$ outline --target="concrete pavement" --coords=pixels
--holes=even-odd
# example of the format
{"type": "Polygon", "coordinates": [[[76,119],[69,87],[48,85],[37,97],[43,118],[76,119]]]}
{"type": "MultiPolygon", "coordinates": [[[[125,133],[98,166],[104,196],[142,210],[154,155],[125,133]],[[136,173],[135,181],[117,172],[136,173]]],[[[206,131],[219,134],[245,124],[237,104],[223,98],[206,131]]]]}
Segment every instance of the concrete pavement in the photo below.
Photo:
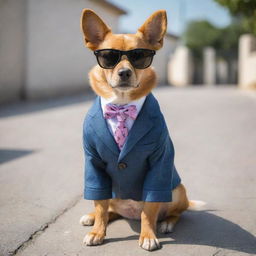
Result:
{"type": "MultiPolygon", "coordinates": [[[[97,247],[86,247],[82,245],[83,237],[91,228],[79,226],[79,217],[92,209],[92,203],[81,199],[83,187],[83,157],[81,136],[81,128],[84,116],[91,104],[90,100],[83,101],[83,96],[71,100],[55,101],[27,104],[17,104],[9,108],[0,110],[0,186],[0,255],[47,256],[70,255],[146,255],[150,253],[139,248],[137,242],[140,226],[138,221],[117,220],[109,225],[105,243],[97,247]]],[[[245,93],[233,87],[192,88],[178,89],[162,87],[153,92],[159,101],[169,127],[176,151],[176,166],[188,191],[189,198],[207,201],[207,209],[199,212],[186,212],[172,234],[159,236],[163,249],[152,253],[158,255],[218,255],[256,255],[256,185],[256,159],[255,155],[256,135],[256,97],[254,93],[245,93]]]]}

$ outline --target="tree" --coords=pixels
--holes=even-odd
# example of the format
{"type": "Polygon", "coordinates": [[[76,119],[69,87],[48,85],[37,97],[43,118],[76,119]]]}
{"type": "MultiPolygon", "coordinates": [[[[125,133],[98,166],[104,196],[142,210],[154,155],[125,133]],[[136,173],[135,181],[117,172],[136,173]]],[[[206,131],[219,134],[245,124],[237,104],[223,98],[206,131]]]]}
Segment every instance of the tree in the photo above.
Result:
{"type": "Polygon", "coordinates": [[[186,44],[193,52],[196,58],[201,58],[202,50],[203,48],[207,46],[211,46],[215,48],[217,48],[218,44],[218,39],[220,35],[220,31],[213,25],[209,22],[205,20],[200,20],[202,21],[191,21],[188,25],[185,31],[184,35],[184,39],[186,44]]]}
{"type": "Polygon", "coordinates": [[[218,47],[219,55],[226,58],[233,59],[231,58],[236,59],[238,56],[238,49],[239,39],[241,35],[248,32],[241,23],[240,19],[233,19],[233,22],[228,26],[221,29],[220,30],[220,36],[218,39],[218,47]]]}
{"type": "Polygon", "coordinates": [[[218,56],[230,59],[236,59],[238,51],[238,42],[240,35],[247,32],[241,24],[240,19],[236,18],[229,26],[223,28],[219,28],[215,26],[209,22],[205,20],[199,21],[191,21],[188,25],[183,36],[185,43],[192,51],[194,56],[199,60],[200,60],[202,56],[202,52],[204,47],[211,46],[216,49],[218,56]]]}
{"type": "Polygon", "coordinates": [[[218,3],[223,6],[224,6],[229,9],[230,13],[234,16],[242,18],[241,20],[244,27],[247,30],[255,35],[256,35],[256,1],[254,0],[214,0],[218,3]]]}

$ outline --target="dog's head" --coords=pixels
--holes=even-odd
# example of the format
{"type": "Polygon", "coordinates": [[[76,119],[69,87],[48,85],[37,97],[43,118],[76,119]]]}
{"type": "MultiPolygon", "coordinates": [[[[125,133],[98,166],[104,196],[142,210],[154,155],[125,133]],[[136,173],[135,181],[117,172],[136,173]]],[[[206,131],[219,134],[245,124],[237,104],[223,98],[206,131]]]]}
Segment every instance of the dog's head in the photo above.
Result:
{"type": "Polygon", "coordinates": [[[129,95],[131,99],[139,98],[147,94],[156,85],[156,77],[154,72],[150,65],[155,51],[161,48],[163,44],[163,38],[165,34],[167,26],[167,19],[165,10],[160,10],[152,14],[138,30],[135,34],[113,34],[110,29],[102,20],[99,16],[89,9],[84,9],[81,18],[81,27],[84,34],[85,44],[87,47],[94,51],[99,64],[90,72],[90,77],[91,85],[95,92],[101,96],[106,97],[111,97],[114,95],[129,95]]]}

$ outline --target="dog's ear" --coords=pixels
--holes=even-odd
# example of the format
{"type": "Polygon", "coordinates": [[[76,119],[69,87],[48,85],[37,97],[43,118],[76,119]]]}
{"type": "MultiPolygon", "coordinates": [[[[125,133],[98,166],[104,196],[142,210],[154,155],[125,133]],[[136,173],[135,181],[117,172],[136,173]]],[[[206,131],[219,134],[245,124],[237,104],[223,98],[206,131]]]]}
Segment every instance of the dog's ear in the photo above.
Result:
{"type": "Polygon", "coordinates": [[[81,17],[81,28],[84,34],[85,44],[87,47],[93,50],[97,49],[98,45],[102,42],[107,34],[111,32],[111,30],[102,20],[95,12],[89,9],[83,9],[81,17]]]}
{"type": "Polygon", "coordinates": [[[155,12],[145,21],[145,23],[137,30],[143,34],[143,36],[147,42],[148,43],[156,50],[160,49],[162,47],[163,43],[163,39],[166,32],[167,26],[167,18],[166,11],[164,10],[160,10],[155,12]]]}

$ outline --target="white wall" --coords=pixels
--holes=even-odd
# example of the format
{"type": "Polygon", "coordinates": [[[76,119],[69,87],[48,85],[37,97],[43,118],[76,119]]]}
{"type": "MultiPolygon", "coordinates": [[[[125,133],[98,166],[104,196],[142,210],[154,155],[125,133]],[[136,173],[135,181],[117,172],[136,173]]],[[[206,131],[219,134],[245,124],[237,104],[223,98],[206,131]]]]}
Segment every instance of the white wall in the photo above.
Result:
{"type": "MultiPolygon", "coordinates": [[[[228,62],[226,60],[222,59],[218,59],[216,62],[216,72],[218,84],[227,84],[229,81],[229,72],[228,68],[229,70],[228,62]]],[[[232,68],[231,66],[230,70],[232,68]]]]}
{"type": "Polygon", "coordinates": [[[255,88],[256,90],[256,38],[251,35],[248,34],[241,36],[239,42],[239,86],[242,88],[246,89],[255,88]]]}
{"type": "Polygon", "coordinates": [[[216,52],[214,48],[210,47],[205,47],[203,50],[203,83],[207,85],[212,85],[216,84],[216,52]]]}
{"type": "Polygon", "coordinates": [[[25,39],[26,35],[25,22],[26,0],[0,0],[0,103],[3,103],[19,99],[24,85],[25,58],[25,54],[24,50],[25,46],[25,39]]]}
{"type": "Polygon", "coordinates": [[[166,37],[165,35],[164,41],[163,48],[158,51],[157,52],[154,58],[152,65],[154,67],[157,74],[158,84],[167,84],[168,82],[168,70],[167,66],[170,54],[173,52],[177,45],[177,39],[173,38],[172,37],[167,35],[166,37]]]}
{"type": "Polygon", "coordinates": [[[192,83],[193,77],[194,67],[191,52],[188,47],[184,46],[180,46],[178,47],[177,47],[174,53],[170,58],[168,65],[168,80],[169,84],[176,86],[186,86],[192,83]]]}
{"type": "Polygon", "coordinates": [[[102,7],[99,3],[88,0],[44,0],[40,1],[34,0],[28,0],[28,18],[27,20],[28,34],[26,82],[27,88],[28,98],[46,97],[64,94],[79,90],[84,91],[89,86],[87,74],[89,70],[96,62],[92,52],[84,47],[82,33],[80,30],[80,19],[82,8],[90,8],[94,10],[112,27],[114,32],[117,31],[118,20],[119,14],[110,8],[102,7]]]}
{"type": "MultiPolygon", "coordinates": [[[[84,94],[89,86],[88,77],[88,72],[92,66],[96,65],[96,60],[92,52],[84,46],[83,36],[80,30],[80,18],[82,9],[87,8],[93,9],[112,29],[114,33],[118,33],[118,28],[120,13],[106,4],[102,4],[101,1],[89,0],[0,0],[0,35],[1,39],[0,48],[0,103],[2,102],[20,98],[22,93],[29,99],[34,99],[69,94],[80,91],[84,94]]],[[[154,59],[153,65],[158,75],[158,83],[162,84],[167,82],[167,63],[170,54],[176,46],[177,40],[167,34],[164,41],[164,47],[158,52],[154,59]]]]}

